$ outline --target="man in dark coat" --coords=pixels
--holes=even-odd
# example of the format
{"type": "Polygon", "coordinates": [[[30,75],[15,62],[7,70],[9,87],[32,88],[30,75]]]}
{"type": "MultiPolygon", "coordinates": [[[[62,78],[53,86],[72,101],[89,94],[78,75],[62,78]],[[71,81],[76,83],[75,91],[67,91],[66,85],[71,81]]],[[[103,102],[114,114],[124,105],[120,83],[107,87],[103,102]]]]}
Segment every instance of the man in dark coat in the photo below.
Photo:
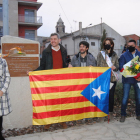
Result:
{"type": "MultiPolygon", "coordinates": [[[[43,51],[42,56],[41,62],[40,65],[35,71],[40,70],[58,69],[67,67],[67,65],[68,65],[66,61],[67,55],[66,49],[60,44],[60,38],[59,34],[55,33],[53,33],[52,35],[51,33],[50,39],[50,43],[47,48],[43,51]]],[[[66,123],[64,122],[62,123],[60,123],[65,130],[67,127],[66,123]]],[[[44,129],[49,129],[50,125],[46,125],[45,124],[44,129]]]]}
{"type": "Polygon", "coordinates": [[[60,37],[59,34],[55,33],[51,34],[50,44],[48,46],[43,52],[42,55],[42,57],[40,65],[36,70],[43,70],[54,69],[63,68],[67,67],[67,61],[66,63],[67,54],[66,49],[60,44],[59,44],[61,40],[60,41],[60,37]]]}
{"type": "MultiPolygon", "coordinates": [[[[136,120],[137,118],[140,122],[140,89],[138,85],[138,81],[140,81],[140,76],[138,79],[132,78],[134,77],[126,78],[122,76],[123,90],[123,96],[121,108],[121,115],[120,122],[124,122],[125,121],[126,113],[127,103],[129,95],[129,92],[132,85],[133,85],[135,93],[136,101],[136,117],[137,115],[136,120]]],[[[136,51],[136,41],[134,40],[130,40],[128,43],[128,48],[125,53],[122,54],[119,60],[119,69],[121,70],[126,63],[130,61],[137,56],[139,56],[140,58],[140,53],[137,49],[136,51]]]]}

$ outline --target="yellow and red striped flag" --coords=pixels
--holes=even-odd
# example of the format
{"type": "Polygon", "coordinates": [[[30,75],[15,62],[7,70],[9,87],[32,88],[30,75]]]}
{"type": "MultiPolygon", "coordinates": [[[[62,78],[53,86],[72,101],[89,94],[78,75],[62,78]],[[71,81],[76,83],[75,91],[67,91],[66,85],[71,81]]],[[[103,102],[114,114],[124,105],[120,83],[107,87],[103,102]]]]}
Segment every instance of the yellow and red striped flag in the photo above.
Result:
{"type": "Polygon", "coordinates": [[[109,72],[109,74],[105,73],[106,72],[111,68],[105,67],[74,67],[72,68],[54,69],[50,70],[46,70],[30,72],[29,75],[31,91],[32,95],[33,111],[33,125],[43,125],[70,121],[82,119],[84,118],[99,117],[107,116],[108,115],[108,111],[104,111],[104,110],[108,110],[108,97],[110,80],[111,70],[109,72]],[[104,92],[103,92],[99,95],[96,91],[96,87],[103,91],[107,90],[106,91],[106,96],[104,96],[104,92]],[[103,100],[104,98],[103,105],[101,105],[100,101],[102,96],[103,100]],[[98,80],[98,77],[102,77],[100,78],[98,80]],[[101,83],[99,82],[105,82],[103,83],[99,84],[101,83]],[[93,86],[90,84],[93,83],[93,86]],[[104,77],[101,75],[105,75],[104,77]],[[98,88],[98,84],[100,87],[98,88]],[[93,96],[91,95],[94,94],[93,96]]]}

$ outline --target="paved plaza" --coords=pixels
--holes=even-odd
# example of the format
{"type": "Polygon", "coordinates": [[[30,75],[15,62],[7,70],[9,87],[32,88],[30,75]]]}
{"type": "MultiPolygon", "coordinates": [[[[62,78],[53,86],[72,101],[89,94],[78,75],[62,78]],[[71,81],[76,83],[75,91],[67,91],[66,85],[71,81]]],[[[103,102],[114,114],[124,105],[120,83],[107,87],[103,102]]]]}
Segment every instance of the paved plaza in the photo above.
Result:
{"type": "Polygon", "coordinates": [[[126,120],[124,123],[120,123],[117,119],[115,122],[111,122],[108,124],[107,122],[101,123],[95,123],[91,125],[85,125],[87,124],[76,126],[74,126],[67,129],[61,129],[51,132],[50,131],[46,132],[32,134],[22,135],[24,136],[10,137],[5,140],[140,140],[140,121],[136,120],[135,117],[130,117],[132,118],[126,118],[126,120]]]}

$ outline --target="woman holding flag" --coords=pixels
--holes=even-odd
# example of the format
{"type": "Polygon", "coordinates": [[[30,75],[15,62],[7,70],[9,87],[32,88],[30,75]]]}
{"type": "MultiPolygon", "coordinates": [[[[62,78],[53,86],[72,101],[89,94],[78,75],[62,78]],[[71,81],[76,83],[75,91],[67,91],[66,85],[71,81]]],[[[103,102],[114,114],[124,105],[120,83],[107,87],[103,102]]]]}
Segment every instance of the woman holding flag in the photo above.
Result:
{"type": "MultiPolygon", "coordinates": [[[[117,70],[118,72],[119,66],[118,57],[116,53],[115,51],[114,53],[114,43],[112,39],[108,38],[106,38],[103,43],[103,47],[102,51],[100,51],[97,57],[97,66],[100,67],[111,67],[112,71],[111,80],[112,86],[109,92],[109,113],[110,121],[113,121],[114,119],[113,115],[114,101],[114,94],[117,81],[118,77],[118,76],[116,72],[117,70]]],[[[103,118],[99,118],[99,121],[102,122],[104,121],[104,116],[103,118]]]]}

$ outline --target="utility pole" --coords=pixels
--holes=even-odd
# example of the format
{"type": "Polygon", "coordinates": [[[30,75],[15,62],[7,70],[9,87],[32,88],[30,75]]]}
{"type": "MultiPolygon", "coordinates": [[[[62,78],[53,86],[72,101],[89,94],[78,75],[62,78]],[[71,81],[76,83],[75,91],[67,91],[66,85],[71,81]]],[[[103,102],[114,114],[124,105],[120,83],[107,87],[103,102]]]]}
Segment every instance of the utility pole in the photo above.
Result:
{"type": "Polygon", "coordinates": [[[101,18],[101,37],[102,35],[102,16],[101,18]]]}
{"type": "Polygon", "coordinates": [[[9,35],[9,0],[3,0],[3,35],[9,35]]]}

